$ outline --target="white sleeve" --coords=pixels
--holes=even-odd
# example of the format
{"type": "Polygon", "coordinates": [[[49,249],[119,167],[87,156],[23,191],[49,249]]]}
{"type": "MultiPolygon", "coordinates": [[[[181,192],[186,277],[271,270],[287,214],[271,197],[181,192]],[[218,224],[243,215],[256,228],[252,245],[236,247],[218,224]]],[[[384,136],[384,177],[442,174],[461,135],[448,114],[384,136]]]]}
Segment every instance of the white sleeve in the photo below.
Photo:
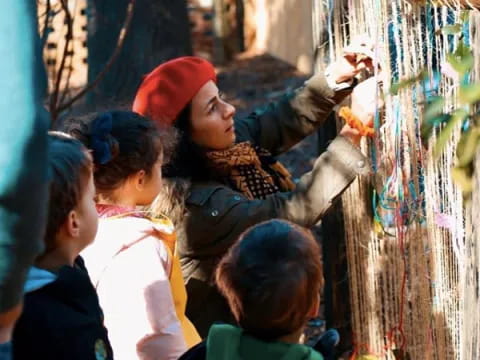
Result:
{"type": "Polygon", "coordinates": [[[101,304],[105,314],[105,322],[114,353],[114,357],[118,360],[137,359],[148,360],[152,359],[163,360],[178,359],[187,349],[180,323],[177,317],[176,313],[169,280],[170,262],[169,256],[164,244],[159,240],[153,237],[142,240],[116,256],[115,260],[104,274],[97,289],[101,299],[101,304]]]}

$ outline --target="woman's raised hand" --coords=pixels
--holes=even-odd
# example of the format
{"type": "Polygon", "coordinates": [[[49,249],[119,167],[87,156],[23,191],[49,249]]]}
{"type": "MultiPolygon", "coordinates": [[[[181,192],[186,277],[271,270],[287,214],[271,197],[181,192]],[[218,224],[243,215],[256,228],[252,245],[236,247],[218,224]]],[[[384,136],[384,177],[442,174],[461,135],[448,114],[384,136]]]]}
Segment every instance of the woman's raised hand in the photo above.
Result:
{"type": "Polygon", "coordinates": [[[365,69],[371,72],[373,71],[374,46],[370,39],[364,36],[354,39],[350,45],[345,48],[343,56],[335,62],[329,65],[326,72],[331,79],[337,84],[352,81],[355,76],[365,69]]]}

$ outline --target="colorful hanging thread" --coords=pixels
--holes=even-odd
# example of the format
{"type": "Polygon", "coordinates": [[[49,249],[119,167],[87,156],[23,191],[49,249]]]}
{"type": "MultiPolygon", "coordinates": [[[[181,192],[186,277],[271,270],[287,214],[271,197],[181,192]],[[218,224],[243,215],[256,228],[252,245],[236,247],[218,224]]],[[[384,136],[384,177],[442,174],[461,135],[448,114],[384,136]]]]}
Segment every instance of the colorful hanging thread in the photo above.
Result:
{"type": "MultiPolygon", "coordinates": [[[[360,359],[371,356],[381,359],[441,359],[472,360],[480,358],[480,321],[474,322],[469,319],[474,304],[478,313],[480,294],[473,295],[474,286],[480,282],[470,275],[466,281],[467,264],[479,275],[480,259],[480,245],[467,245],[462,193],[452,181],[450,170],[455,162],[455,149],[461,132],[460,125],[456,128],[439,160],[434,159],[429,144],[424,144],[420,132],[424,104],[430,90],[440,95],[454,94],[457,88],[455,83],[440,74],[440,65],[454,45],[452,39],[443,35],[440,30],[443,26],[459,21],[460,11],[428,5],[413,5],[403,0],[339,0],[334,2],[319,2],[317,12],[328,14],[328,24],[323,24],[319,16],[314,31],[328,28],[329,47],[323,47],[318,59],[334,59],[341,56],[341,49],[348,44],[350,38],[357,34],[367,34],[377,42],[376,59],[385,75],[387,90],[395,81],[416,76],[425,68],[430,76],[427,81],[399,91],[396,95],[386,94],[384,115],[375,117],[373,136],[362,144],[364,152],[371,154],[374,172],[372,177],[354,182],[343,196],[344,220],[349,268],[350,299],[354,346],[351,359],[360,359]],[[448,228],[438,224],[439,214],[448,220],[448,228]],[[464,330],[468,327],[477,341],[469,341],[464,330]],[[372,219],[372,227],[365,226],[367,219],[372,219]],[[467,301],[463,299],[464,294],[471,294],[467,301]]],[[[480,41],[478,14],[472,13],[468,35],[475,41],[480,41]]],[[[454,104],[446,103],[446,109],[454,104]]],[[[435,133],[430,141],[435,142],[435,133]]]]}

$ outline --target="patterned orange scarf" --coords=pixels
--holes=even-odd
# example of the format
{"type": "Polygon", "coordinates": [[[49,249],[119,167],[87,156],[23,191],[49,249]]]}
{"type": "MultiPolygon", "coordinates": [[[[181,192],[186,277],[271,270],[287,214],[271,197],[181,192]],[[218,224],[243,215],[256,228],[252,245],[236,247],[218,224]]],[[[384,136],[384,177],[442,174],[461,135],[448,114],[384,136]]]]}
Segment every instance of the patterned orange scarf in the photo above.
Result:
{"type": "Polygon", "coordinates": [[[228,181],[234,189],[240,191],[249,199],[265,199],[268,195],[273,194],[279,191],[290,191],[295,189],[295,185],[291,179],[291,175],[285,167],[279,162],[275,160],[267,150],[263,149],[256,149],[248,142],[241,142],[226,150],[212,151],[206,153],[207,165],[212,171],[216,175],[223,180],[228,181]]]}

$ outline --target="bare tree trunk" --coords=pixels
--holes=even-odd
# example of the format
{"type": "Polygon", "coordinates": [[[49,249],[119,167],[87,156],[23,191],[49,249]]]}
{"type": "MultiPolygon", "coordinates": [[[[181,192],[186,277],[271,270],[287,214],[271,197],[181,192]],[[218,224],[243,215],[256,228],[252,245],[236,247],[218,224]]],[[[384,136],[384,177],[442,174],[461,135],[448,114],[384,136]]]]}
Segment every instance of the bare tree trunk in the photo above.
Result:
{"type": "Polygon", "coordinates": [[[214,61],[219,64],[223,64],[233,59],[236,54],[244,50],[243,22],[244,12],[243,0],[214,0],[214,61]]]}
{"type": "MultiPolygon", "coordinates": [[[[190,32],[185,0],[137,0],[130,28],[126,36],[124,45],[118,57],[109,70],[95,88],[89,93],[87,100],[89,105],[107,107],[122,105],[129,106],[142,77],[159,64],[167,60],[177,57],[191,54],[190,32]]],[[[120,30],[126,16],[129,0],[88,0],[88,74],[89,82],[93,80],[104,67],[115,48],[120,30]]]]}
{"type": "Polygon", "coordinates": [[[226,15],[224,7],[224,0],[214,0],[214,19],[213,23],[214,27],[214,42],[213,55],[214,61],[218,64],[224,64],[227,59],[227,55],[225,49],[227,26],[226,15]]]}

